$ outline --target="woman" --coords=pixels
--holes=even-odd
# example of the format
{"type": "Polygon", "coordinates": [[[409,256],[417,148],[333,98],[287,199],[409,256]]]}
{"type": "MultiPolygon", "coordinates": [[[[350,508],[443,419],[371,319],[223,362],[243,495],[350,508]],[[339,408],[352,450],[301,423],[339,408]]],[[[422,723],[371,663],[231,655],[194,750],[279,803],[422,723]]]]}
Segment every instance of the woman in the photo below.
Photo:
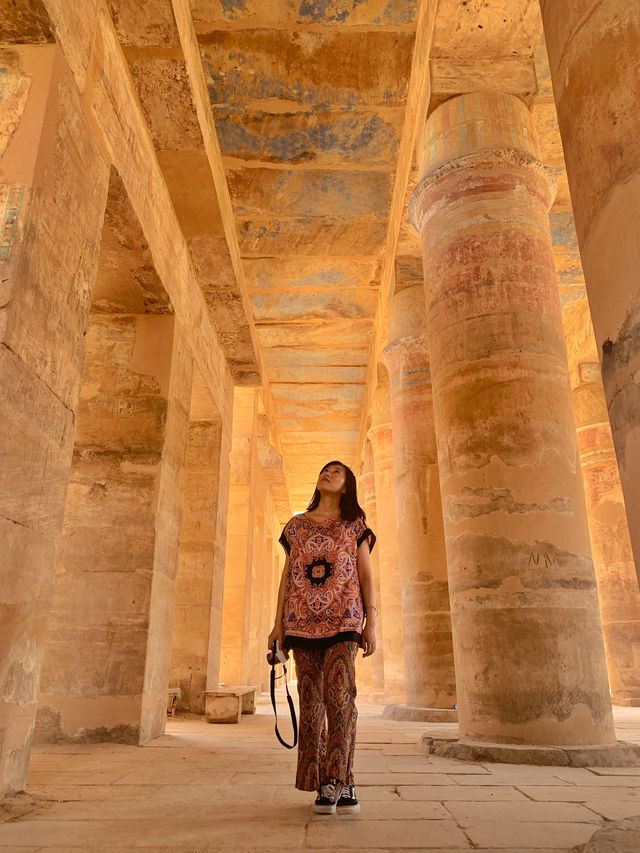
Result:
{"type": "Polygon", "coordinates": [[[375,592],[369,556],[376,537],[366,525],[365,514],[358,503],[355,475],[347,466],[336,460],[322,467],[313,497],[305,513],[294,516],[284,527],[280,540],[287,555],[279,589],[275,624],[268,640],[270,649],[276,639],[281,647],[292,650],[297,670],[300,716],[296,789],[318,792],[313,808],[316,813],[357,812],[360,808],[355,792],[352,766],[354,753],[357,713],[356,706],[355,659],[359,646],[367,657],[375,651],[375,592]]]}

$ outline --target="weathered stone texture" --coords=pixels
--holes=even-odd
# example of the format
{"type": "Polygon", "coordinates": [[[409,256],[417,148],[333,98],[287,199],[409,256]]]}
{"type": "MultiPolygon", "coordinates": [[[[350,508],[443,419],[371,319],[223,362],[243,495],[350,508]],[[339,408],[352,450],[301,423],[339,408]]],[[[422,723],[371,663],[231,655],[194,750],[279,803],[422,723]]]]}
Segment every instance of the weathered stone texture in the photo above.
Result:
{"type": "Polygon", "coordinates": [[[634,0],[614,0],[610,3],[543,0],[542,7],[546,40],[580,250],[595,333],[602,365],[603,381],[636,562],[640,560],[640,453],[639,432],[640,392],[637,379],[640,362],[637,331],[640,325],[640,294],[637,273],[639,261],[640,231],[638,209],[640,194],[640,136],[637,132],[637,91],[640,84],[640,70],[637,59],[640,48],[640,8],[634,0]]]}
{"type": "Polygon", "coordinates": [[[456,704],[454,671],[446,560],[426,326],[424,286],[421,280],[416,286],[396,290],[392,301],[388,344],[383,353],[384,361],[389,371],[398,538],[398,555],[401,581],[407,705],[428,708],[452,708],[456,704]]]}
{"type": "Polygon", "coordinates": [[[1,133],[4,144],[0,162],[0,195],[4,202],[0,286],[0,333],[2,440],[0,447],[0,515],[7,538],[1,585],[0,646],[3,650],[0,666],[0,793],[17,791],[24,786],[35,707],[54,556],[54,539],[62,522],[84,350],[84,336],[98,257],[99,237],[107,189],[108,171],[83,117],[80,102],[60,51],[55,46],[21,47],[3,49],[4,93],[11,103],[1,133]]]}
{"type": "Polygon", "coordinates": [[[377,544],[380,584],[380,619],[384,641],[384,702],[389,703],[404,702],[406,695],[406,684],[403,627],[403,610],[398,547],[398,531],[396,522],[395,483],[389,384],[384,365],[379,365],[379,372],[381,380],[377,386],[374,412],[368,436],[372,451],[376,502],[376,514],[378,522],[384,521],[384,529],[380,531],[377,544]]]}
{"type": "Polygon", "coordinates": [[[217,421],[191,420],[187,448],[184,502],[181,531],[172,645],[171,686],[182,688],[178,709],[204,714],[212,594],[214,581],[219,583],[219,578],[214,578],[220,456],[221,426],[217,421]]]}
{"type": "Polygon", "coordinates": [[[269,442],[270,434],[266,421],[263,403],[256,390],[236,387],[234,397],[233,432],[230,459],[229,507],[224,578],[224,593],[220,647],[220,680],[227,685],[253,685],[268,689],[268,673],[265,643],[272,624],[283,557],[276,556],[277,541],[282,527],[290,515],[289,501],[282,500],[280,483],[283,476],[280,456],[269,442]]]}
{"type": "Polygon", "coordinates": [[[124,725],[127,738],[142,742],[164,729],[173,601],[182,496],[182,485],[191,380],[191,355],[173,317],[110,316],[93,314],[87,338],[88,350],[63,533],[59,541],[56,576],[40,697],[41,707],[59,716],[57,738],[87,739],[99,727],[108,734],[124,725]]]}
{"type": "Polygon", "coordinates": [[[130,199],[154,260],[155,267],[179,320],[190,332],[194,359],[209,388],[226,390],[232,378],[214,331],[204,298],[199,286],[173,204],[161,171],[125,58],[110,16],[97,11],[93,1],[81,7],[58,0],[48,0],[48,10],[59,41],[73,70],[77,85],[82,91],[90,68],[90,84],[85,91],[84,108],[97,137],[108,151],[130,199]]]}
{"type": "Polygon", "coordinates": [[[474,741],[540,744],[607,744],[614,740],[599,613],[576,440],[548,218],[553,188],[539,161],[529,112],[518,99],[474,94],[449,101],[431,115],[426,135],[434,144],[425,151],[426,176],[414,196],[414,215],[423,240],[430,349],[462,739],[474,741]],[[480,128],[482,116],[491,120],[480,128]]]}
{"type": "Polygon", "coordinates": [[[582,297],[578,298],[576,286],[570,288],[572,299],[563,313],[581,464],[584,482],[595,571],[597,580],[612,701],[619,704],[640,705],[639,661],[640,653],[640,591],[634,562],[624,501],[607,412],[596,346],[583,282],[582,297]]]}
{"type": "Polygon", "coordinates": [[[3,4],[2,13],[0,20],[0,44],[37,44],[54,41],[53,37],[50,20],[43,0],[11,0],[11,2],[3,4]]]}
{"type": "Polygon", "coordinates": [[[107,4],[111,13],[118,35],[123,44],[128,45],[170,47],[178,44],[178,36],[172,7],[171,0],[107,0],[107,4]]]}
{"type": "Polygon", "coordinates": [[[170,673],[171,644],[180,531],[184,491],[185,464],[193,370],[193,358],[190,345],[190,334],[176,321],[171,354],[171,368],[167,393],[167,417],[159,476],[154,528],[153,573],[149,613],[149,627],[147,639],[140,739],[144,742],[163,733],[166,721],[167,695],[170,673]]]}
{"type": "MultiPolygon", "coordinates": [[[[384,696],[384,656],[385,652],[382,610],[382,600],[380,574],[380,548],[374,548],[370,555],[370,561],[373,574],[377,609],[376,620],[376,637],[377,649],[374,655],[365,659],[361,668],[357,669],[357,676],[361,675],[365,686],[372,698],[384,696]]],[[[366,446],[363,467],[360,474],[359,501],[366,513],[368,526],[379,536],[380,532],[378,526],[373,450],[369,440],[366,446]]]]}
{"type": "Polygon", "coordinates": [[[256,414],[255,390],[236,388],[234,395],[233,420],[233,438],[230,457],[229,513],[224,580],[224,593],[220,667],[220,680],[227,685],[243,684],[245,620],[248,616],[246,604],[250,602],[247,587],[247,578],[251,576],[251,568],[254,530],[253,515],[255,497],[252,493],[251,484],[254,452],[253,441],[256,414]]]}

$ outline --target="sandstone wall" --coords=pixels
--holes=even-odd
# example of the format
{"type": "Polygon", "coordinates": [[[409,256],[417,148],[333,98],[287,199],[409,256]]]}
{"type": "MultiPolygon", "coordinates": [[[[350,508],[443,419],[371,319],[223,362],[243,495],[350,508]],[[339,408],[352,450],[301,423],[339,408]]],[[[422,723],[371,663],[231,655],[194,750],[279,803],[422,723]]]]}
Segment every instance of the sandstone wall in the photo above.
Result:
{"type": "Polygon", "coordinates": [[[40,690],[39,737],[49,739],[89,739],[107,737],[137,742],[163,730],[168,676],[167,654],[173,616],[173,590],[177,560],[191,376],[191,356],[172,316],[92,316],[72,467],[63,532],[59,541],[50,625],[40,690]]]}
{"type": "Polygon", "coordinates": [[[54,558],[54,541],[62,522],[67,481],[71,461],[84,349],[84,338],[97,262],[109,171],[84,117],[78,92],[58,47],[49,45],[3,47],[0,52],[6,105],[0,124],[0,202],[3,222],[0,255],[0,410],[2,438],[0,445],[0,527],[6,548],[0,570],[0,697],[0,794],[20,789],[24,783],[34,718],[54,558]]]}

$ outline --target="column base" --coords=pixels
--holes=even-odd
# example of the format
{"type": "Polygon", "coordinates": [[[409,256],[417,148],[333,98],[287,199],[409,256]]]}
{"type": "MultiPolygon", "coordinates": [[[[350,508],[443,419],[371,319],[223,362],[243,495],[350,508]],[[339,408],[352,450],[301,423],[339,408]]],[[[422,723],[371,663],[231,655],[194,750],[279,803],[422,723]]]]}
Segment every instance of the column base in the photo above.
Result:
{"type": "Polygon", "coordinates": [[[438,738],[424,734],[419,743],[419,750],[424,753],[466,761],[574,767],[633,767],[640,766],[640,745],[619,741],[613,745],[591,746],[542,746],[528,745],[518,746],[438,738]]]}
{"type": "Polygon", "coordinates": [[[458,720],[458,713],[457,709],[449,708],[436,708],[419,706],[415,706],[404,704],[394,704],[386,706],[382,714],[383,718],[401,721],[442,723],[445,722],[451,722],[456,723],[458,720]]]}

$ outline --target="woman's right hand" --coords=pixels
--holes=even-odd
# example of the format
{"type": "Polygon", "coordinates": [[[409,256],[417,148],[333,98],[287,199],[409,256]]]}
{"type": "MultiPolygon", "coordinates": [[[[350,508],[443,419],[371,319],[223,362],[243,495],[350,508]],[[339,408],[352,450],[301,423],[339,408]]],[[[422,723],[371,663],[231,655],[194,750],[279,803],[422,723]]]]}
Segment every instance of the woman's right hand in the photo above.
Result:
{"type": "Polygon", "coordinates": [[[284,630],[281,622],[279,625],[275,625],[268,637],[268,643],[269,651],[272,651],[274,642],[277,641],[279,648],[283,649],[284,643],[284,630]]]}

